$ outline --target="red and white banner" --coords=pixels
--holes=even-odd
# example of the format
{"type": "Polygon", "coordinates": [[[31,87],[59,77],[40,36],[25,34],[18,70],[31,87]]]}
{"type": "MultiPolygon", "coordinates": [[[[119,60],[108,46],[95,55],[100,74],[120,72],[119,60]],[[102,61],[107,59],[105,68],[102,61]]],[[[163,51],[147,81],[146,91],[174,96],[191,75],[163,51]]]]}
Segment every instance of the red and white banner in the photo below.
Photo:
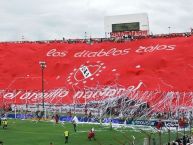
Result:
{"type": "MultiPolygon", "coordinates": [[[[168,91],[190,93],[187,95],[183,95],[183,97],[192,97],[191,93],[193,90],[193,56],[193,37],[165,38],[159,38],[139,40],[128,42],[119,43],[109,42],[96,43],[92,44],[78,43],[73,44],[63,43],[0,43],[0,57],[1,61],[0,80],[0,101],[3,102],[16,104],[35,103],[41,102],[42,97],[41,90],[42,82],[41,69],[38,61],[44,60],[48,66],[44,70],[45,101],[48,103],[59,104],[66,104],[74,103],[75,99],[77,103],[82,103],[86,101],[97,100],[102,100],[109,97],[114,97],[128,95],[132,92],[149,92],[149,94],[152,92],[157,93],[150,96],[146,94],[139,98],[150,103],[150,105],[153,105],[164,97],[163,93],[167,94],[168,91]]],[[[192,102],[182,102],[183,105],[192,105],[192,102]]]]}
{"type": "Polygon", "coordinates": [[[121,38],[131,36],[147,36],[148,34],[148,30],[142,30],[138,31],[131,31],[117,32],[111,32],[110,35],[111,37],[116,38],[121,38]]]}

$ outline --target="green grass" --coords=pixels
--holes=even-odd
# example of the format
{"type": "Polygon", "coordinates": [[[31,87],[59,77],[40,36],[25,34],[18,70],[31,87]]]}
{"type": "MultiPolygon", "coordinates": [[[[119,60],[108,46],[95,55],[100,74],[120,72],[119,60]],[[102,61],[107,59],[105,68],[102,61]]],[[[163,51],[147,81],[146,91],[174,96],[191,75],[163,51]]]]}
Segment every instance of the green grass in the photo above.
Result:
{"type": "MultiPolygon", "coordinates": [[[[1,125],[0,132],[0,138],[4,143],[4,145],[49,145],[50,142],[53,142],[54,145],[63,145],[64,143],[64,137],[63,132],[67,129],[70,133],[69,139],[69,143],[67,144],[74,145],[121,145],[125,144],[129,145],[132,139],[132,136],[135,136],[135,144],[138,145],[143,145],[143,141],[146,136],[145,133],[141,133],[140,131],[136,131],[132,129],[125,128],[119,129],[114,129],[110,130],[109,127],[102,127],[98,125],[91,125],[87,124],[81,125],[83,124],[78,124],[76,133],[74,132],[72,124],[68,123],[65,123],[64,126],[60,124],[56,125],[50,122],[37,122],[29,120],[9,120],[8,123],[8,128],[3,130],[1,125]],[[96,131],[96,141],[92,140],[91,142],[87,138],[87,132],[92,128],[90,127],[94,127],[96,131]]],[[[166,143],[168,139],[168,134],[163,132],[162,137],[162,143],[166,143]]],[[[157,145],[159,142],[159,138],[158,133],[154,133],[151,137],[156,139],[157,145]]],[[[176,133],[171,133],[171,139],[175,139],[176,135],[176,133]]],[[[182,132],[179,136],[183,136],[182,132]]]]}

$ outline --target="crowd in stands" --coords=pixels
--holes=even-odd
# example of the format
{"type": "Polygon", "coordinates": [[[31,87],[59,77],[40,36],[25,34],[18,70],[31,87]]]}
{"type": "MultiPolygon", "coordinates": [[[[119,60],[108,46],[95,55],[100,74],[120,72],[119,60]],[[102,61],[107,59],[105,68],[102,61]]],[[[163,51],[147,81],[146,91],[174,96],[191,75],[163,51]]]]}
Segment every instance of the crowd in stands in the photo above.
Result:
{"type": "Polygon", "coordinates": [[[42,44],[47,43],[67,43],[71,44],[82,43],[93,44],[93,43],[110,42],[119,42],[117,43],[124,42],[139,40],[144,39],[162,38],[166,38],[183,37],[188,37],[193,35],[193,32],[186,32],[184,33],[177,33],[163,34],[159,34],[153,35],[153,34],[145,36],[130,36],[126,35],[121,37],[122,38],[118,37],[102,38],[96,38],[80,39],[67,39],[63,38],[62,40],[53,40],[37,41],[30,41],[24,40],[20,41],[4,42],[0,42],[0,44],[15,43],[38,43],[42,44]]]}
{"type": "Polygon", "coordinates": [[[184,137],[179,138],[174,141],[168,143],[167,145],[192,145],[193,141],[193,139],[187,136],[182,136],[184,137]]]}

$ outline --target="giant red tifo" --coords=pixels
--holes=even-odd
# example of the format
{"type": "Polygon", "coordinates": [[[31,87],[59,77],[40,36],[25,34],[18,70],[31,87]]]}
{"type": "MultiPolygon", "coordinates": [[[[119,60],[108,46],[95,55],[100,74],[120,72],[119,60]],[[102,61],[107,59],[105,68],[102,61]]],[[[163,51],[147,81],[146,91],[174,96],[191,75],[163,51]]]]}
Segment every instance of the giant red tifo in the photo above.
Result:
{"type": "Polygon", "coordinates": [[[193,36],[188,37],[162,38],[148,38],[140,40],[119,43],[115,42],[104,42],[87,44],[79,42],[80,43],[55,42],[49,43],[44,42],[40,43],[30,42],[15,43],[11,42],[4,43],[0,43],[0,67],[0,102],[1,106],[6,104],[37,104],[42,102],[42,71],[38,61],[46,61],[46,67],[44,70],[44,91],[45,103],[50,104],[57,104],[57,105],[78,103],[83,104],[91,102],[102,101],[123,97],[147,103],[154,110],[170,110],[179,107],[191,107],[193,104],[193,36]]]}

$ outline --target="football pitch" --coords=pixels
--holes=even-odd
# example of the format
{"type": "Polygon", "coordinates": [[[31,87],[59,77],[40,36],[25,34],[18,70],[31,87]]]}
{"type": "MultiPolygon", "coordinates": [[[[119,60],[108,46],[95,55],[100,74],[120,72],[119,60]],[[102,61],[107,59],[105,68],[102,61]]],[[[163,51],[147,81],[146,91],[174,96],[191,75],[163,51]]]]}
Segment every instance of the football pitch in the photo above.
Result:
{"type": "MultiPolygon", "coordinates": [[[[8,120],[8,128],[3,129],[1,125],[0,132],[0,140],[4,142],[4,145],[50,145],[50,141],[55,145],[61,145],[65,144],[64,133],[65,129],[69,131],[69,140],[68,144],[71,145],[132,145],[133,140],[136,145],[143,145],[144,138],[147,138],[147,134],[151,134],[151,142],[154,137],[156,144],[160,145],[160,140],[158,132],[152,132],[144,131],[141,129],[124,128],[114,129],[116,128],[110,129],[110,126],[105,126],[86,124],[77,124],[77,132],[74,132],[73,127],[71,123],[57,124],[52,123],[54,122],[50,122],[38,121],[40,122],[29,120],[17,120],[11,119],[13,120],[8,120]],[[94,140],[89,141],[87,137],[88,131],[93,127],[94,127],[96,135],[94,140]]],[[[162,145],[168,143],[168,132],[166,132],[161,134],[161,139],[162,145]]],[[[173,140],[177,137],[175,132],[171,132],[171,136],[170,139],[173,140]]],[[[178,137],[183,136],[183,132],[179,132],[178,137]]]]}

